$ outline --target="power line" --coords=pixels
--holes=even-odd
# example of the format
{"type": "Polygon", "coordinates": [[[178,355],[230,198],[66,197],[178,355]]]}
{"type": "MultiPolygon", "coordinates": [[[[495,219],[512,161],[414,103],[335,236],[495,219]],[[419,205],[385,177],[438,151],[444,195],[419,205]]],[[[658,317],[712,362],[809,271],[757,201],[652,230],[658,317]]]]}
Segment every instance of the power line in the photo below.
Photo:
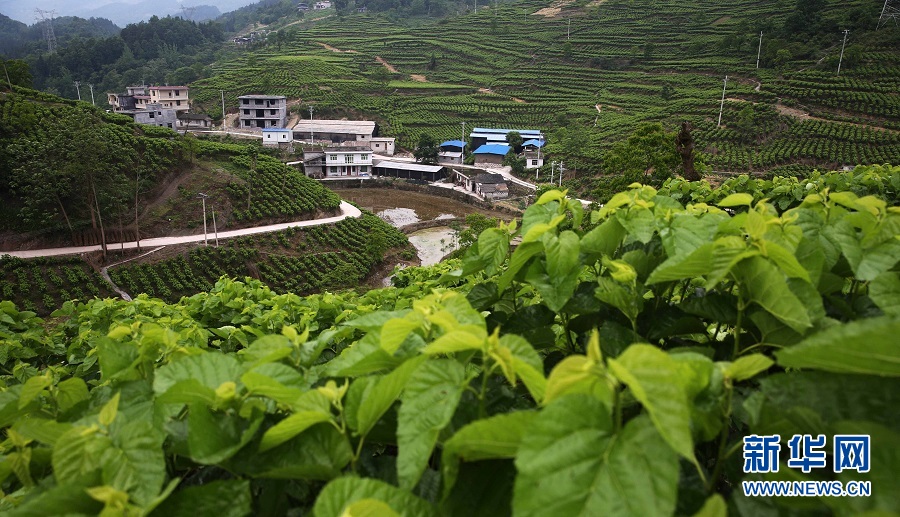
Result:
{"type": "Polygon", "coordinates": [[[886,24],[891,18],[897,26],[900,18],[900,1],[896,0],[885,0],[885,2],[877,25],[876,30],[880,29],[882,25],[886,24]]]}
{"type": "Polygon", "coordinates": [[[44,34],[48,47],[48,52],[51,53],[55,52],[57,46],[57,42],[52,22],[58,13],[54,10],[44,10],[37,8],[35,10],[36,17],[35,18],[38,23],[43,22],[44,24],[44,34]]]}

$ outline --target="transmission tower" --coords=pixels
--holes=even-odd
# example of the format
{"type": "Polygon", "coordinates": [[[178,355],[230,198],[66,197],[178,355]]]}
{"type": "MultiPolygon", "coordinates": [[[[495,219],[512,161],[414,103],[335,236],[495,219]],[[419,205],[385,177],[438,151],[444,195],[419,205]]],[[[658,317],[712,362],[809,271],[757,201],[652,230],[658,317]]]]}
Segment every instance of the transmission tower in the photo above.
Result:
{"type": "Polygon", "coordinates": [[[183,14],[183,18],[187,21],[192,21],[194,13],[197,7],[196,6],[188,7],[181,5],[181,10],[183,14]]]}
{"type": "Polygon", "coordinates": [[[56,50],[57,42],[53,27],[52,22],[57,13],[55,10],[43,10],[39,8],[35,8],[35,18],[38,23],[43,22],[44,24],[44,35],[48,45],[48,52],[52,53],[56,50]]]}
{"type": "Polygon", "coordinates": [[[880,29],[882,26],[887,24],[889,20],[893,20],[896,26],[898,23],[898,19],[900,19],[900,0],[885,0],[884,6],[877,25],[876,30],[880,29]]]}

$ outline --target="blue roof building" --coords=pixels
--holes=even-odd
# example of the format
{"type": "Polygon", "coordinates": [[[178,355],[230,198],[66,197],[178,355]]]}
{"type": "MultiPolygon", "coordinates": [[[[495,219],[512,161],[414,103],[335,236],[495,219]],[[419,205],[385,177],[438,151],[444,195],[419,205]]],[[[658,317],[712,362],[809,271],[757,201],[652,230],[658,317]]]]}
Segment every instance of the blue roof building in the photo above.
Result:
{"type": "Polygon", "coordinates": [[[505,144],[486,144],[481,146],[474,151],[474,154],[487,154],[504,156],[510,151],[510,146],[505,144]]]}
{"type": "Polygon", "coordinates": [[[525,140],[535,139],[536,140],[544,140],[545,138],[540,130],[526,129],[506,129],[484,128],[475,128],[470,135],[473,147],[477,148],[482,145],[496,143],[506,143],[506,135],[511,132],[517,132],[525,140]]]}
{"type": "Polygon", "coordinates": [[[448,148],[458,148],[458,150],[462,150],[466,145],[465,141],[459,140],[449,140],[451,141],[446,141],[440,144],[441,149],[448,148]]]}
{"type": "Polygon", "coordinates": [[[522,145],[524,147],[534,147],[539,148],[544,146],[545,142],[541,139],[529,139],[531,140],[524,141],[522,145]]]}

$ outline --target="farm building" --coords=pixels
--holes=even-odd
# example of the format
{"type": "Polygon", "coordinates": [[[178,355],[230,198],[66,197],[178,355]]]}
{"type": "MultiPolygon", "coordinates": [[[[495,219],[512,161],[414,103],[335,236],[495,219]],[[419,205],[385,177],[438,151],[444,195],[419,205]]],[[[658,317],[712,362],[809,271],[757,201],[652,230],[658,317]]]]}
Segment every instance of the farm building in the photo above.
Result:
{"type": "Polygon", "coordinates": [[[505,199],[509,196],[508,188],[504,176],[497,174],[479,174],[470,179],[473,191],[487,200],[505,199]]]}
{"type": "Polygon", "coordinates": [[[376,153],[391,156],[395,155],[395,138],[389,137],[372,137],[369,141],[371,150],[376,153]]]}
{"type": "Polygon", "coordinates": [[[293,140],[293,133],[291,129],[279,128],[266,128],[262,130],[263,136],[263,146],[278,146],[282,144],[291,144],[293,140]]]}
{"type": "Polygon", "coordinates": [[[476,166],[489,166],[502,165],[506,155],[510,150],[510,146],[505,144],[483,144],[474,151],[476,166]]]}
{"type": "Polygon", "coordinates": [[[407,162],[380,161],[374,166],[375,175],[380,176],[387,176],[428,181],[437,181],[446,177],[447,173],[445,167],[438,165],[429,165],[407,162]]]}
{"type": "Polygon", "coordinates": [[[180,129],[207,129],[211,127],[211,119],[208,115],[202,114],[196,114],[178,111],[180,112],[176,112],[177,120],[177,127],[180,129]]]}
{"type": "Polygon", "coordinates": [[[439,162],[453,164],[462,164],[464,157],[463,151],[466,145],[466,143],[460,140],[452,140],[441,143],[438,155],[439,162]]]}
{"type": "Polygon", "coordinates": [[[163,105],[156,103],[149,103],[146,108],[122,113],[133,117],[136,123],[161,127],[166,127],[171,129],[175,129],[177,121],[176,112],[174,109],[161,107],[163,105]]]}
{"type": "Polygon", "coordinates": [[[477,149],[479,147],[488,144],[506,144],[506,135],[511,132],[515,132],[519,133],[523,140],[546,140],[540,130],[522,129],[503,129],[481,128],[475,128],[470,135],[472,146],[477,149]]]}
{"type": "Polygon", "coordinates": [[[306,141],[325,141],[337,144],[347,142],[355,142],[359,145],[367,145],[376,133],[376,122],[368,121],[328,120],[300,120],[293,128],[295,140],[306,141]]]}

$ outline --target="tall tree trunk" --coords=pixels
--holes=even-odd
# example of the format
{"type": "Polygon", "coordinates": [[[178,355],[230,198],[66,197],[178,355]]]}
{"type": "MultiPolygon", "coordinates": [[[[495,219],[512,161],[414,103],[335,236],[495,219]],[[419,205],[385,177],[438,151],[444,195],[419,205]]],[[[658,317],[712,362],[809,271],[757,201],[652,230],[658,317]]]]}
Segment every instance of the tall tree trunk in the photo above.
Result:
{"type": "Polygon", "coordinates": [[[74,231],[69,218],[65,209],[58,195],[55,196],[55,197],[60,207],[62,215],[63,215],[68,227],[70,231],[70,235],[74,243],[75,236],[74,231]]]}
{"type": "Polygon", "coordinates": [[[136,177],[135,200],[134,204],[135,208],[135,236],[137,245],[137,249],[140,253],[139,219],[139,207],[138,203],[139,197],[139,185],[140,171],[139,166],[136,170],[136,177]]]}
{"type": "Polygon", "coordinates": [[[694,166],[693,150],[694,146],[691,134],[691,126],[689,122],[683,122],[675,141],[676,149],[681,156],[683,164],[683,176],[689,181],[699,181],[701,178],[694,166]]]}
{"type": "Polygon", "coordinates": [[[96,192],[95,183],[91,180],[91,186],[93,193],[94,206],[96,210],[96,216],[99,221],[99,225],[101,237],[101,244],[104,260],[107,255],[107,246],[104,228],[102,221],[102,217],[100,213],[99,201],[96,192]]]}

